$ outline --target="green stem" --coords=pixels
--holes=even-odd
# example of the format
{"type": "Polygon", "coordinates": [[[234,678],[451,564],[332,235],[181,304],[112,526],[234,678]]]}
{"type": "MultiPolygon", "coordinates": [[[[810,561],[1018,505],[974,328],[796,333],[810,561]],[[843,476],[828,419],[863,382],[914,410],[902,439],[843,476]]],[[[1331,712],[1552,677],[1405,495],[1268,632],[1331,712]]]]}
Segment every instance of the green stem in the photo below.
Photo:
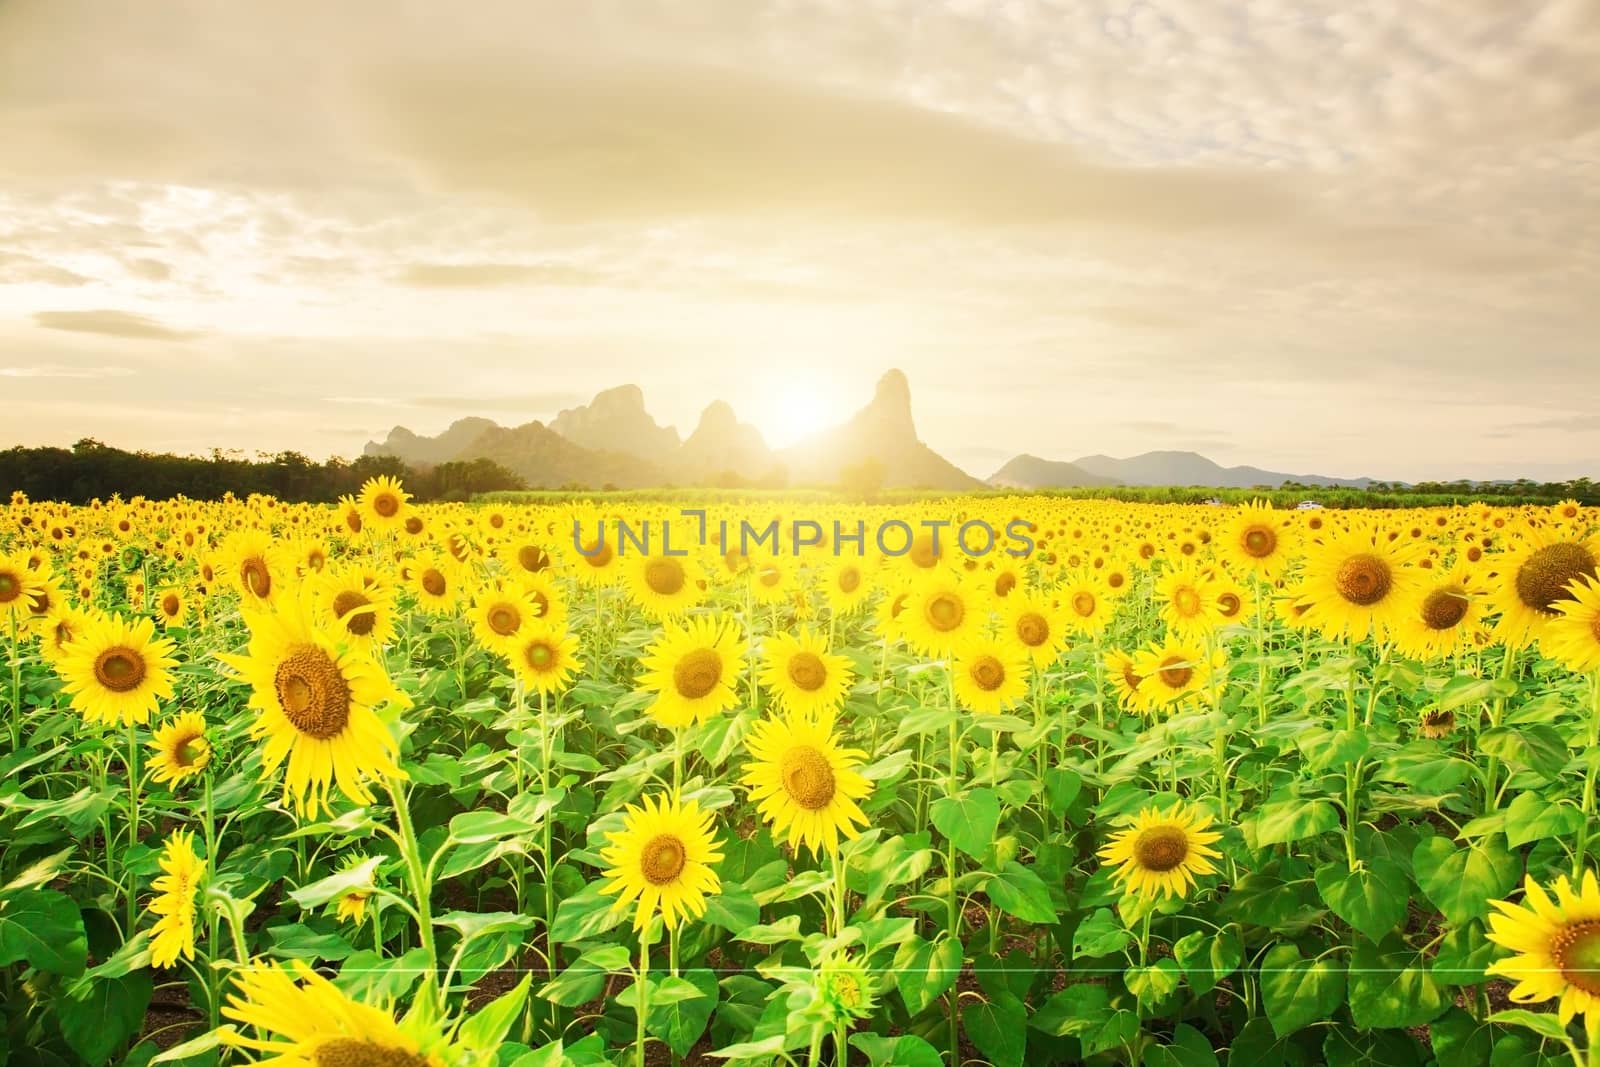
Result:
{"type": "MultiPolygon", "coordinates": [[[[20,694],[21,662],[20,646],[17,637],[18,632],[17,615],[15,609],[8,609],[9,627],[9,645],[12,695],[11,710],[8,720],[11,736],[11,751],[15,753],[21,750],[21,718],[23,713],[20,694]]],[[[47,633],[45,640],[51,639],[47,633]]]]}
{"type": "MultiPolygon", "coordinates": [[[[552,980],[560,967],[557,944],[553,934],[555,911],[555,891],[554,880],[555,860],[553,854],[553,812],[542,819],[541,832],[545,915],[546,949],[546,968],[552,980]]],[[[548,692],[540,690],[541,767],[540,772],[541,797],[548,797],[550,789],[549,774],[552,762],[552,730],[548,721],[548,692]]],[[[550,1002],[551,1039],[557,1039],[561,1033],[560,1005],[550,1002]]]]}
{"type": "MultiPolygon", "coordinates": [[[[139,841],[140,824],[141,820],[139,798],[140,787],[137,733],[134,724],[127,725],[127,766],[129,797],[129,843],[130,855],[139,841]]],[[[135,883],[131,878],[126,899],[128,923],[126,928],[130,937],[137,918],[137,896],[135,883]]]]}
{"type": "Polygon", "coordinates": [[[637,1067],[646,1067],[646,1020],[649,996],[648,976],[649,972],[649,952],[646,938],[649,926],[640,932],[640,962],[638,976],[638,994],[636,1000],[636,1042],[635,1046],[637,1067]]]}
{"type": "Polygon", "coordinates": [[[431,883],[423,860],[409,812],[408,801],[403,788],[397,780],[390,778],[386,783],[393,802],[400,845],[417,907],[417,918],[421,945],[428,959],[428,970],[425,975],[418,1001],[435,1008],[443,1005],[437,987],[438,959],[432,926],[431,901],[431,883]]]}
{"type": "Polygon", "coordinates": [[[1600,765],[1600,707],[1600,672],[1596,672],[1592,680],[1592,697],[1586,765],[1581,801],[1582,818],[1579,826],[1576,847],[1573,857],[1573,870],[1572,877],[1575,883],[1581,883],[1582,875],[1586,866],[1591,824],[1594,820],[1596,805],[1596,778],[1600,765]]]}
{"type": "MultiPolygon", "coordinates": [[[[207,905],[209,936],[207,950],[206,982],[209,1025],[211,1030],[215,1030],[220,1022],[220,976],[213,962],[218,958],[219,920],[215,909],[207,905]]],[[[206,859],[213,877],[219,864],[214,824],[214,811],[211,770],[207,769],[203,774],[203,829],[206,846],[206,859]]]]}
{"type": "MultiPolygon", "coordinates": [[[[833,855],[833,880],[834,884],[832,925],[831,936],[838,939],[846,925],[847,897],[846,861],[842,849],[836,849],[833,855]]],[[[837,1067],[844,1067],[848,1062],[848,1025],[842,1018],[836,1022],[834,1033],[835,1056],[837,1067]]]]}
{"type": "MultiPolygon", "coordinates": [[[[947,931],[960,944],[960,914],[957,887],[956,849],[953,840],[947,842],[946,857],[947,879],[947,931]]],[[[949,997],[949,1038],[950,1060],[952,1067],[958,1067],[960,1062],[959,1039],[959,1007],[957,990],[952,987],[949,997]]],[[[953,717],[949,729],[949,759],[947,796],[955,798],[958,786],[959,736],[956,717],[953,717]]],[[[954,688],[954,662],[946,664],[948,702],[953,713],[957,716],[954,688]]]]}

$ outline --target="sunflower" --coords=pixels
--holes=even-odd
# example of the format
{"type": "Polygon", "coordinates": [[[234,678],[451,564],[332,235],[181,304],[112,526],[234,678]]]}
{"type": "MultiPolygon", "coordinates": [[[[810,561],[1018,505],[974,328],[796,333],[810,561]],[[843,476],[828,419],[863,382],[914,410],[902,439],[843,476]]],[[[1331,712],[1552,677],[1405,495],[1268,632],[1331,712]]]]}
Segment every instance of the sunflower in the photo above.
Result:
{"type": "Polygon", "coordinates": [[[397,763],[398,744],[374,709],[387,702],[404,706],[410,701],[393,686],[381,665],[368,654],[336,642],[330,630],[320,626],[304,595],[289,598],[275,611],[253,614],[249,620],[251,633],[247,654],[219,656],[253,686],[249,704],[260,713],[250,730],[253,738],[263,739],[263,778],[271,776],[287,758],[284,793],[304,815],[326,810],[329,785],[334,782],[353,803],[370,804],[374,798],[363,779],[379,776],[405,777],[397,763]]]}
{"type": "MultiPolygon", "coordinates": [[[[369,900],[373,894],[373,883],[369,881],[364,885],[359,885],[345,890],[337,899],[335,917],[337,921],[351,921],[358,925],[364,921],[369,900]]],[[[341,864],[341,871],[346,873],[357,870],[370,861],[370,857],[357,853],[347,857],[341,864]]]]}
{"type": "Polygon", "coordinates": [[[1115,609],[1115,600],[1091,571],[1080,569],[1068,573],[1053,595],[1062,610],[1061,615],[1069,631],[1092,637],[1102,632],[1110,621],[1115,609]]]}
{"type": "Polygon", "coordinates": [[[40,656],[51,665],[59,665],[67,655],[71,645],[87,631],[93,619],[92,615],[64,601],[57,604],[37,623],[40,639],[40,656]]]}
{"type": "Polygon", "coordinates": [[[1198,875],[1211,875],[1217,870],[1209,861],[1221,855],[1209,846],[1221,838],[1221,834],[1208,831],[1212,817],[1179,802],[1163,814],[1153,807],[1143,808],[1129,829],[1116,832],[1098,854],[1104,863],[1117,865],[1112,877],[1129,891],[1149,900],[1164,895],[1173,898],[1184,898],[1198,875]]]}
{"type": "Polygon", "coordinates": [[[549,552],[537,542],[530,540],[519,540],[503,547],[495,553],[504,563],[509,572],[516,576],[541,574],[549,571],[553,567],[554,562],[549,552]]]}
{"type": "Polygon", "coordinates": [[[145,618],[129,622],[119,615],[90,619],[81,634],[65,648],[56,666],[74,707],[90,722],[131,724],[147,722],[161,701],[173,697],[171,670],[176,664],[174,643],[166,638],[154,638],[154,621],[145,618]]]}
{"type": "Polygon", "coordinates": [[[222,548],[223,566],[220,574],[240,595],[242,603],[251,605],[270,604],[282,587],[288,570],[278,562],[278,556],[267,533],[253,528],[238,531],[229,538],[222,548]]]}
{"type": "Polygon", "coordinates": [[[1413,544],[1391,541],[1375,528],[1359,524],[1349,530],[1333,534],[1324,543],[1314,546],[1307,557],[1298,597],[1309,603],[1308,620],[1330,638],[1344,637],[1355,643],[1371,633],[1380,640],[1387,638],[1403,616],[1421,583],[1420,572],[1408,565],[1418,551],[1413,544]]]}
{"type": "Polygon", "coordinates": [[[695,801],[682,801],[674,795],[653,799],[645,796],[639,806],[628,805],[621,830],[610,832],[599,856],[607,866],[599,893],[618,896],[613,907],[621,910],[637,900],[633,928],[642,931],[659,908],[665,927],[673,930],[681,920],[703,916],[708,895],[720,892],[720,881],[712,866],[724,857],[711,833],[711,813],[703,812],[695,801]]]}
{"type": "Polygon", "coordinates": [[[1029,666],[1027,654],[1021,646],[1009,639],[971,636],[962,641],[955,651],[951,668],[953,675],[952,682],[957,703],[975,714],[999,714],[1024,698],[1028,690],[1029,666]]]}
{"type": "Polygon", "coordinates": [[[362,505],[350,495],[342,495],[338,501],[337,528],[351,537],[357,537],[362,534],[365,526],[362,505]]]}
{"type": "Polygon", "coordinates": [[[37,596],[43,591],[38,577],[20,555],[0,553],[0,613],[15,618],[25,617],[33,612],[37,596]]]}
{"type": "Polygon", "coordinates": [[[539,621],[558,628],[565,628],[567,616],[566,599],[558,584],[553,571],[546,570],[538,572],[520,572],[514,574],[514,581],[526,593],[536,609],[539,621]]]}
{"type": "Polygon", "coordinates": [[[286,964],[253,965],[238,971],[235,991],[221,1013],[234,1022],[255,1028],[260,1037],[248,1037],[231,1026],[220,1031],[223,1044],[265,1054],[261,1062],[277,1067],[445,1067],[458,1061],[460,1053],[416,1014],[397,1024],[390,1011],[355,1001],[298,959],[286,964]]]}
{"type": "Polygon", "coordinates": [[[1254,500],[1238,508],[1216,538],[1216,550],[1224,561],[1239,572],[1271,581],[1282,574],[1291,559],[1296,555],[1298,538],[1295,530],[1284,518],[1277,516],[1270,501],[1254,500]]]}
{"type": "Polygon", "coordinates": [[[353,648],[368,650],[379,649],[393,641],[396,630],[394,590],[377,571],[360,565],[332,564],[309,581],[315,607],[320,619],[353,648]]]}
{"type": "Polygon", "coordinates": [[[1186,561],[1169,567],[1156,582],[1155,592],[1164,602],[1161,607],[1161,616],[1171,634],[1181,637],[1202,637],[1220,624],[1222,617],[1215,598],[1215,590],[1196,564],[1186,561]]]}
{"type": "Polygon", "coordinates": [[[1396,647],[1404,655],[1421,660],[1436,661],[1473,647],[1475,635],[1481,632],[1483,609],[1481,591],[1476,588],[1474,574],[1462,564],[1442,572],[1433,571],[1414,597],[1408,610],[1398,621],[1395,630],[1396,647]]]}
{"type": "Polygon", "coordinates": [[[207,864],[197,856],[193,847],[193,832],[176,831],[164,843],[160,866],[164,873],[153,881],[152,886],[158,894],[148,910],[158,917],[152,929],[150,945],[151,963],[157,967],[164,968],[173,966],[180,954],[189,961],[194,959],[194,896],[207,864]]]}
{"type": "Polygon", "coordinates": [[[865,556],[839,556],[823,568],[819,584],[830,608],[836,615],[849,615],[861,609],[870,597],[875,587],[876,566],[865,556]]]}
{"type": "Polygon", "coordinates": [[[149,746],[157,753],[151,760],[150,769],[155,782],[174,783],[202,772],[210,761],[211,749],[205,737],[206,723],[203,715],[197,712],[187,712],[156,728],[149,746]]]}
{"type": "Polygon", "coordinates": [[[1580,579],[1568,587],[1573,599],[1556,602],[1555,609],[1560,616],[1547,623],[1541,645],[1545,655],[1575,672],[1588,672],[1600,670],[1600,580],[1580,579]]]}
{"type": "Polygon", "coordinates": [[[698,563],[689,557],[658,555],[629,556],[622,565],[624,582],[633,601],[650,617],[660,619],[683,614],[702,600],[707,590],[706,578],[698,563]]]}
{"type": "Polygon", "coordinates": [[[176,587],[168,587],[159,591],[155,599],[156,616],[164,628],[182,626],[189,612],[189,604],[182,590],[176,587]]]}
{"type": "Polygon", "coordinates": [[[1437,740],[1450,736],[1454,731],[1456,724],[1456,717],[1453,710],[1433,708],[1423,712],[1418,728],[1418,733],[1422,738],[1437,740]]]}
{"type": "Polygon", "coordinates": [[[501,588],[492,585],[484,588],[474,598],[468,616],[479,643],[486,649],[504,654],[517,647],[522,631],[539,618],[540,608],[518,587],[501,588]]]}
{"type": "Polygon", "coordinates": [[[432,552],[424,552],[407,561],[405,568],[410,587],[416,598],[418,608],[426,614],[437,616],[452,614],[461,596],[461,568],[452,558],[432,552]]]}
{"type": "Polygon", "coordinates": [[[577,656],[578,640],[564,629],[540,619],[530,622],[519,630],[516,640],[501,650],[516,674],[530,690],[541,693],[555,692],[565,688],[574,674],[582,669],[583,664],[577,656]]]}
{"type": "Polygon", "coordinates": [[[404,491],[398,479],[388,476],[369,478],[361,487],[359,499],[361,516],[364,527],[382,531],[393,529],[402,522],[410,495],[404,491]]]}
{"type": "Polygon", "coordinates": [[[689,726],[728,709],[737,702],[735,686],[739,678],[746,647],[735,624],[723,624],[701,616],[681,625],[668,621],[664,632],[639,661],[645,670],[639,680],[640,689],[658,694],[646,712],[665,727],[689,726]]]}
{"type": "Polygon", "coordinates": [[[1495,567],[1499,577],[1492,592],[1492,603],[1502,614],[1493,634],[1510,648],[1521,648],[1542,636],[1549,623],[1561,616],[1558,605],[1575,599],[1574,583],[1581,579],[1596,580],[1600,554],[1600,536],[1581,537],[1576,534],[1539,527],[1528,530],[1520,548],[1515,550],[1495,567]]]}
{"type": "Polygon", "coordinates": [[[827,711],[814,719],[797,716],[764,719],[754,726],[746,745],[753,760],[742,777],[761,816],[770,822],[775,836],[785,835],[792,850],[804,844],[814,856],[838,851],[840,838],[854,839],[868,822],[856,802],[870,794],[870,782],[854,768],[866,755],[861,751],[839,747],[833,735],[833,714],[827,711]]]}
{"type": "Polygon", "coordinates": [[[1145,686],[1145,677],[1138,671],[1135,656],[1125,651],[1113,649],[1105,653],[1103,661],[1105,670],[1120,706],[1127,711],[1143,712],[1148,706],[1148,691],[1145,686]]]}
{"type": "Polygon", "coordinates": [[[609,540],[605,535],[606,520],[591,516],[587,519],[574,517],[573,536],[570,546],[572,570],[581,584],[593,587],[605,587],[615,584],[622,575],[614,537],[609,540]],[[595,535],[591,538],[588,533],[589,528],[595,528],[595,535]]]}
{"type": "Polygon", "coordinates": [[[1222,654],[1219,649],[1208,660],[1203,644],[1179,639],[1169,639],[1139,654],[1135,660],[1135,671],[1144,679],[1140,687],[1141,696],[1153,707],[1164,707],[1189,702],[1204,696],[1215,670],[1219,667],[1222,654]]]}
{"type": "Polygon", "coordinates": [[[1043,596],[1032,593],[1019,593],[1009,598],[1005,607],[1003,632],[1025,652],[1035,667],[1042,668],[1055,662],[1065,645],[1067,633],[1059,608],[1043,596]]]}
{"type": "Polygon", "coordinates": [[[978,604],[951,571],[935,571],[927,574],[913,583],[901,622],[907,639],[917,650],[928,656],[943,657],[981,625],[983,617],[978,604]]]}
{"type": "Polygon", "coordinates": [[[874,1008],[874,985],[872,974],[860,959],[842,951],[829,954],[818,970],[819,985],[818,994],[828,1020],[828,1025],[845,1025],[872,1015],[874,1008]]]}
{"type": "Polygon", "coordinates": [[[1524,878],[1525,902],[1519,906],[1500,900],[1490,902],[1497,911],[1489,916],[1488,940],[1515,953],[1486,967],[1486,973],[1501,976],[1516,982],[1508,997],[1515,1003],[1538,1003],[1559,997],[1558,1017],[1563,1026],[1582,1014],[1590,1036],[1591,1047],[1600,1036],[1600,886],[1593,871],[1585,870],[1576,893],[1564,874],[1553,885],[1555,900],[1529,876],[1524,878]]]}
{"type": "Polygon", "coordinates": [[[1211,576],[1212,597],[1222,626],[1240,625],[1253,616],[1255,601],[1252,592],[1225,571],[1217,568],[1211,576]]]}
{"type": "Polygon", "coordinates": [[[798,585],[797,570],[791,561],[774,557],[752,563],[747,572],[749,586],[755,603],[766,605],[775,605],[787,602],[798,585]]]}
{"type": "Polygon", "coordinates": [[[826,640],[803,628],[797,636],[777,632],[766,639],[763,650],[763,666],[758,679],[780,706],[792,714],[813,716],[836,711],[853,681],[853,673],[846,657],[828,652],[826,640]]]}

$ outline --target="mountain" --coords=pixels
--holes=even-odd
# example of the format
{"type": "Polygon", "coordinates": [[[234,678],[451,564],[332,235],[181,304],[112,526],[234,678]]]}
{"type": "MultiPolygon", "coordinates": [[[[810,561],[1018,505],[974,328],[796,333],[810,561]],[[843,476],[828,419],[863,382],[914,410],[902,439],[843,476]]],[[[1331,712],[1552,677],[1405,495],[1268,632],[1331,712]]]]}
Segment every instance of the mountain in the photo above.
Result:
{"type": "Polygon", "coordinates": [[[1094,476],[1136,486],[1194,486],[1228,488],[1276,487],[1286,481],[1325,487],[1342,486],[1365,488],[1373,483],[1371,478],[1343,479],[1317,475],[1299,475],[1274,472],[1248,466],[1224,467],[1196,453],[1180,451],[1155,451],[1121,459],[1100,455],[1086,456],[1073,461],[1072,465],[1094,476]]]}
{"type": "Polygon", "coordinates": [[[659,426],[645,409],[643,393],[639,386],[630,384],[602,391],[587,405],[561,411],[547,428],[571,442],[591,450],[625,453],[653,462],[669,459],[678,449],[680,443],[676,428],[659,426]]]}
{"type": "Polygon", "coordinates": [[[522,476],[530,488],[556,488],[569,483],[597,489],[608,484],[624,489],[662,486],[671,481],[661,467],[633,455],[615,451],[590,449],[574,443],[537,420],[512,428],[491,426],[454,458],[463,459],[488,458],[522,476]]]}
{"type": "Polygon", "coordinates": [[[983,484],[947,461],[918,440],[912,415],[909,384],[903,372],[893,368],[878,381],[872,401],[844,424],[814,435],[782,451],[779,455],[788,468],[792,484],[838,484],[845,469],[870,457],[884,464],[884,486],[964,489],[979,487],[983,484]]]}
{"type": "Polygon", "coordinates": [[[447,430],[435,437],[423,437],[402,426],[397,426],[392,429],[383,443],[367,442],[363,454],[371,456],[394,456],[413,466],[431,466],[458,458],[462,452],[487,430],[497,428],[497,424],[487,418],[469,417],[454,421],[447,430]]]}
{"type": "Polygon", "coordinates": [[[705,484],[729,472],[751,481],[769,475],[777,461],[759,431],[753,426],[739,422],[731,406],[720,400],[709,404],[702,413],[696,428],[683,443],[675,458],[674,467],[681,479],[689,484],[705,484]]]}
{"type": "Polygon", "coordinates": [[[1084,487],[1113,486],[1123,484],[1116,479],[1093,474],[1072,463],[1047,460],[1028,454],[1022,454],[1013,458],[987,479],[988,484],[1000,488],[1031,489],[1065,487],[1084,487]]]}

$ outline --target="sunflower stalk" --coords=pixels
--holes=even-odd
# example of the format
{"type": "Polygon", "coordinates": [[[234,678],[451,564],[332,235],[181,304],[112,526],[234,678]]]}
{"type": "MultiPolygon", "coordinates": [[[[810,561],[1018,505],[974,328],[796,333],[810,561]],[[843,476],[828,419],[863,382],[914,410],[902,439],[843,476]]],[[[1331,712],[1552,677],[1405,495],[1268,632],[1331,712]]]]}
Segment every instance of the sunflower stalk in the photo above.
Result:
{"type": "Polygon", "coordinates": [[[420,943],[428,959],[428,968],[423,977],[422,987],[417,997],[418,1002],[437,1012],[442,1006],[438,982],[438,957],[435,943],[431,910],[431,881],[424,863],[410,814],[404,788],[396,778],[385,779],[395,810],[397,838],[416,902],[420,943]]]}
{"type": "MultiPolygon", "coordinates": [[[[130,722],[126,729],[128,751],[127,756],[127,766],[129,797],[129,855],[138,844],[141,817],[139,800],[140,788],[139,755],[138,751],[137,730],[134,724],[130,722]]],[[[131,876],[126,898],[127,918],[127,927],[130,935],[138,919],[136,882],[131,876]]]]}
{"type": "MultiPolygon", "coordinates": [[[[541,822],[541,853],[543,869],[546,945],[546,967],[553,979],[559,966],[559,948],[554,937],[555,901],[553,839],[553,813],[549,813],[541,822]]],[[[548,691],[540,689],[540,727],[542,751],[540,788],[542,797],[547,797],[550,789],[549,774],[552,763],[552,732],[548,718],[548,691]]],[[[551,1038],[556,1040],[561,1034],[560,1006],[552,1001],[550,1005],[551,1038]]],[[[528,1002],[531,1016],[532,997],[528,1002]]]]}

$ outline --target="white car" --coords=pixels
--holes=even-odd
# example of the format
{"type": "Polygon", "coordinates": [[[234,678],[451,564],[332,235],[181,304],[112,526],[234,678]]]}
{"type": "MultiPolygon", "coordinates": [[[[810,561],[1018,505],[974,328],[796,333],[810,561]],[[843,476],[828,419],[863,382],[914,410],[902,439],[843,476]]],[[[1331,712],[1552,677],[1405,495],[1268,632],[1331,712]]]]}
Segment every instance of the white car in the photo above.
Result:
{"type": "Polygon", "coordinates": [[[1323,505],[1318,502],[1310,500],[1306,500],[1299,503],[1296,507],[1297,510],[1309,510],[1322,509],[1323,505]]]}

